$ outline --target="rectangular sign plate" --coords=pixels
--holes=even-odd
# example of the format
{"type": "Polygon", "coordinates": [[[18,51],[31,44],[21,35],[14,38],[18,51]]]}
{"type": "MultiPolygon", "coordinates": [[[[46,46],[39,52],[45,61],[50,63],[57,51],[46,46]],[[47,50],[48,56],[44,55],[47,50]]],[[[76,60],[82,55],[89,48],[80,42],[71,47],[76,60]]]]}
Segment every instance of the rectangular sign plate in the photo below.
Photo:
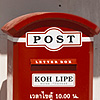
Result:
{"type": "Polygon", "coordinates": [[[62,74],[32,74],[32,86],[35,87],[75,87],[75,74],[73,73],[68,74],[64,74],[60,73],[62,74]]]}
{"type": "Polygon", "coordinates": [[[82,32],[78,31],[63,31],[59,28],[55,27],[52,27],[48,29],[44,32],[27,32],[26,35],[26,47],[45,47],[47,50],[52,51],[57,51],[61,49],[63,47],[78,47],[82,46],[82,32]]]}

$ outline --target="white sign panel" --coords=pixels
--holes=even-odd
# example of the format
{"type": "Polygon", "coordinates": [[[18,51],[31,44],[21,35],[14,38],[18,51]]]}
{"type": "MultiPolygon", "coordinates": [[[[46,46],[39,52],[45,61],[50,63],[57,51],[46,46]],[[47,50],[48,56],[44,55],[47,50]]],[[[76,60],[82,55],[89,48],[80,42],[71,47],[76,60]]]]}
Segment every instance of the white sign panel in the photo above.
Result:
{"type": "Polygon", "coordinates": [[[32,86],[35,87],[75,87],[75,74],[73,73],[69,74],[32,74],[32,86]]]}
{"type": "Polygon", "coordinates": [[[55,27],[53,27],[48,29],[44,32],[27,32],[26,35],[26,40],[27,38],[26,43],[26,47],[44,47],[49,50],[52,51],[57,51],[61,49],[63,47],[73,47],[82,46],[82,40],[81,42],[82,33],[78,31],[63,31],[59,28],[55,27]]]}

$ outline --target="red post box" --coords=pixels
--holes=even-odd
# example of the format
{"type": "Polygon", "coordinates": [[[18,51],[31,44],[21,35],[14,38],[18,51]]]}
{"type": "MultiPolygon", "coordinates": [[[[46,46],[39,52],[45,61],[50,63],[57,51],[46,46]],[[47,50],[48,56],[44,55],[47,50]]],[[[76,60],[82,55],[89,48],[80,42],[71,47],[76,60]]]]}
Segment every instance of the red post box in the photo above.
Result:
{"type": "Polygon", "coordinates": [[[7,89],[7,100],[92,100],[93,85],[93,35],[98,34],[100,29],[94,24],[87,20],[77,16],[69,14],[61,13],[49,13],[44,12],[42,13],[33,13],[25,15],[19,17],[14,19],[6,24],[2,27],[2,31],[8,34],[8,68],[7,89]]]}

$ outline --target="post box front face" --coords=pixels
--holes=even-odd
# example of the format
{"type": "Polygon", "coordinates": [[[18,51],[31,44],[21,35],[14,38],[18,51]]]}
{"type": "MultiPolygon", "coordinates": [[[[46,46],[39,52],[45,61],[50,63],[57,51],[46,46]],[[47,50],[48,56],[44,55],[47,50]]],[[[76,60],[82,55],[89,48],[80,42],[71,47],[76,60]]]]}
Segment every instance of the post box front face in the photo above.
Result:
{"type": "MultiPolygon", "coordinates": [[[[33,26],[32,24],[30,29],[26,28],[23,29],[23,34],[18,38],[17,39],[13,39],[13,100],[92,100],[92,81],[93,75],[92,71],[93,63],[93,37],[87,34],[91,34],[89,30],[84,28],[81,28],[81,26],[75,25],[74,22],[66,22],[65,19],[61,20],[57,18],[52,19],[45,19],[47,20],[42,19],[43,15],[40,21],[35,22],[33,26]],[[27,29],[28,30],[24,32],[25,29],[26,30],[27,29]]],[[[16,29],[20,28],[20,23],[19,26],[16,26],[16,29]]],[[[20,30],[18,34],[21,34],[20,30]]],[[[23,27],[23,23],[21,23],[22,25],[23,27]]],[[[51,16],[50,13],[49,16],[51,16]]],[[[11,40],[10,37],[9,40],[11,40]]],[[[17,33],[16,36],[17,38],[17,33]]]]}
{"type": "MultiPolygon", "coordinates": [[[[26,34],[27,39],[27,43],[14,43],[14,57],[18,57],[18,61],[14,60],[14,65],[13,67],[18,70],[13,71],[15,76],[14,79],[14,93],[16,94],[17,91],[18,95],[18,100],[23,100],[21,99],[28,100],[33,100],[31,99],[38,100],[42,99],[44,100],[49,99],[47,100],[66,99],[64,100],[69,99],[75,100],[73,99],[89,100],[91,93],[91,88],[92,82],[91,84],[92,76],[92,45],[93,45],[92,41],[86,42],[86,41],[81,43],[81,39],[86,38],[88,37],[83,34],[83,33],[75,31],[75,30],[67,28],[59,27],[42,27],[27,33],[26,34]],[[75,38],[80,39],[75,41],[75,38]],[[55,37],[59,36],[59,38],[58,39],[55,37]],[[73,36],[71,41],[71,37],[68,36],[73,36]],[[18,90],[15,89],[16,85],[18,90]],[[55,46],[57,46],[57,49],[55,49],[55,46]],[[55,44],[53,42],[53,46],[52,43],[54,40],[55,44]],[[16,51],[17,52],[19,53],[17,55],[16,51]],[[18,63],[18,67],[16,65],[18,63]],[[63,31],[58,31],[61,30],[63,31]],[[46,31],[47,33],[44,32],[46,31]]],[[[16,95],[13,99],[16,100],[16,95]]]]}

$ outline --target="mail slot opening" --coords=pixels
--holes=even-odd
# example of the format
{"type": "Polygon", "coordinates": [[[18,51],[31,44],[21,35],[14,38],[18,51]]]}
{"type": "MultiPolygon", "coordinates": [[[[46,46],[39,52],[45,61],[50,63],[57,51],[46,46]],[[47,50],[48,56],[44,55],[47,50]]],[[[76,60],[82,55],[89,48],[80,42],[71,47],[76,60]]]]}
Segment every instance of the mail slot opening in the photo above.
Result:
{"type": "Polygon", "coordinates": [[[47,60],[41,59],[36,60],[38,59],[31,59],[31,71],[61,71],[65,70],[68,71],[66,70],[71,71],[75,71],[77,68],[77,64],[75,59],[67,60],[69,59],[62,59],[64,60],[60,59],[45,59],[47,60]]]}

